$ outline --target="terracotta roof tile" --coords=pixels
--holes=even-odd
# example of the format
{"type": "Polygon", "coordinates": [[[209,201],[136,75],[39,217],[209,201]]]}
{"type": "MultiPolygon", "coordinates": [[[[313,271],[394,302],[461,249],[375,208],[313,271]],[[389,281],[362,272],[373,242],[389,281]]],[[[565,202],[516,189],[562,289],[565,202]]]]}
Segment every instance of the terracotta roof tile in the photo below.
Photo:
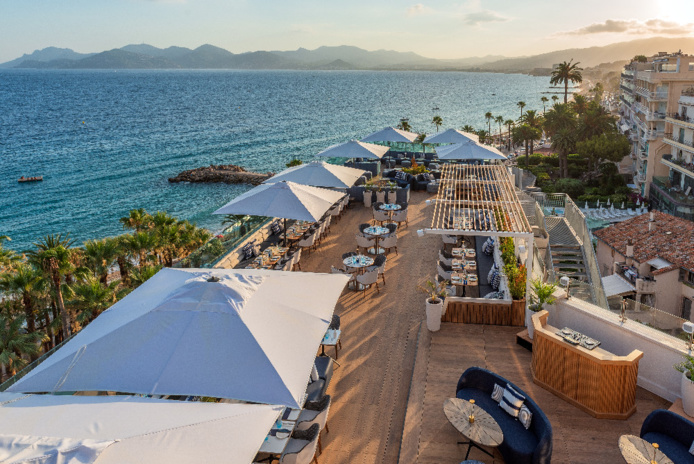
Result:
{"type": "Polygon", "coordinates": [[[655,226],[652,232],[648,230],[649,217],[647,213],[594,232],[594,236],[613,248],[622,255],[626,255],[626,245],[630,238],[634,246],[634,258],[637,262],[642,263],[655,258],[662,258],[673,264],[673,266],[654,271],[653,274],[660,274],[678,268],[684,268],[694,272],[694,222],[683,219],[658,211],[654,211],[655,226]]]}

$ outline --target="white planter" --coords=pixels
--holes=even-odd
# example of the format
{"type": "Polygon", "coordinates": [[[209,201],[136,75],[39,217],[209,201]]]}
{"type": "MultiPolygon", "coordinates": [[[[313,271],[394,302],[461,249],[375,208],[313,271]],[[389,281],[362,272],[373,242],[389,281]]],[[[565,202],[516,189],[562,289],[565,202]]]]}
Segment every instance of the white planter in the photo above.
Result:
{"type": "Polygon", "coordinates": [[[369,190],[366,190],[364,193],[364,203],[365,207],[370,208],[372,204],[372,196],[373,192],[369,190]]]}
{"type": "Polygon", "coordinates": [[[385,203],[385,199],[386,193],[385,191],[378,191],[377,190],[376,195],[377,202],[385,203]]]}
{"type": "Polygon", "coordinates": [[[397,195],[395,191],[389,191],[387,195],[388,203],[394,204],[397,203],[397,195]]]}
{"type": "Polygon", "coordinates": [[[681,393],[682,399],[683,409],[686,414],[690,416],[694,416],[694,383],[682,372],[681,387],[681,393]]]}
{"type": "Polygon", "coordinates": [[[443,300],[439,299],[439,303],[432,303],[430,297],[426,301],[426,309],[427,327],[431,332],[440,330],[441,321],[442,317],[443,305],[443,300]]]}

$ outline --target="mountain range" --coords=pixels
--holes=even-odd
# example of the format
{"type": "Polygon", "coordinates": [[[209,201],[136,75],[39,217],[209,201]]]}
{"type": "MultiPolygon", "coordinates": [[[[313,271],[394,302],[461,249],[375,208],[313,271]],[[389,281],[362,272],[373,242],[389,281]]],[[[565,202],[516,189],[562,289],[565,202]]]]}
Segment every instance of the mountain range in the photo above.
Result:
{"type": "Polygon", "coordinates": [[[581,62],[582,67],[590,67],[605,63],[629,59],[636,55],[651,55],[659,51],[675,51],[694,52],[694,38],[648,38],[599,47],[566,49],[537,55],[512,58],[492,55],[459,59],[435,59],[422,56],[412,52],[401,52],[385,50],[369,51],[353,46],[320,47],[314,50],[302,48],[292,51],[258,51],[236,54],[215,46],[207,44],[194,49],[173,46],[163,49],[145,44],[131,45],[98,53],[84,54],[68,49],[49,47],[1,64],[0,68],[69,69],[231,69],[258,70],[281,69],[318,70],[454,70],[526,73],[548,73],[554,64],[571,59],[581,62]]]}

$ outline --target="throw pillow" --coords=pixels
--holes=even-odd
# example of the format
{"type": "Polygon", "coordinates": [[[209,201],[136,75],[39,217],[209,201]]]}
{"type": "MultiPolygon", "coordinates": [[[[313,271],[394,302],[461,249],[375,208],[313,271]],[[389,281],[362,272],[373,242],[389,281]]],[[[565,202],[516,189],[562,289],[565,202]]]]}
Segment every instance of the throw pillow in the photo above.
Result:
{"type": "Polygon", "coordinates": [[[296,439],[303,440],[310,442],[314,440],[317,436],[320,431],[320,427],[317,423],[312,425],[312,426],[305,430],[294,430],[292,433],[292,437],[296,439]]]}
{"type": "Polygon", "coordinates": [[[319,375],[316,367],[315,364],[312,366],[311,377],[310,375],[312,383],[313,382],[319,380],[319,375]]]}
{"type": "Polygon", "coordinates": [[[525,404],[523,404],[520,409],[518,416],[518,418],[521,423],[525,428],[526,430],[530,428],[532,418],[532,414],[529,410],[525,404]]]}
{"type": "Polygon", "coordinates": [[[491,398],[499,404],[503,396],[504,388],[499,385],[495,383],[493,391],[491,395],[491,398]]]}
{"type": "Polygon", "coordinates": [[[429,173],[428,177],[430,181],[435,181],[436,179],[434,175],[435,174],[429,173]]]}
{"type": "Polygon", "coordinates": [[[308,410],[317,411],[322,411],[328,406],[331,397],[328,395],[324,395],[320,400],[312,402],[307,401],[304,406],[304,409],[308,410]]]}
{"type": "Polygon", "coordinates": [[[509,385],[507,385],[499,405],[503,409],[510,415],[517,418],[524,401],[525,397],[520,394],[514,389],[509,385]]]}

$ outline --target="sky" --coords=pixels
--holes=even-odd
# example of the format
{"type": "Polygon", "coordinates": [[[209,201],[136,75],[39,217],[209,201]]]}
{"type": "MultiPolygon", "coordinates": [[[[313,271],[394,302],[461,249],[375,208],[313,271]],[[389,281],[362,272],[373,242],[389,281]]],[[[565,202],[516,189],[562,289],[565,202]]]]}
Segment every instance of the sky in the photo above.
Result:
{"type": "Polygon", "coordinates": [[[460,1],[410,0],[351,0],[347,1],[311,0],[0,0],[0,63],[49,46],[72,49],[82,53],[103,51],[131,44],[145,43],[163,48],[173,45],[192,48],[209,43],[236,53],[260,50],[294,50],[300,47],[314,49],[320,46],[352,45],[369,50],[411,51],[430,58],[462,58],[487,55],[524,56],[568,48],[582,48],[654,36],[681,37],[694,35],[694,0],[584,0],[577,2],[562,0],[471,0],[460,1]]]}

